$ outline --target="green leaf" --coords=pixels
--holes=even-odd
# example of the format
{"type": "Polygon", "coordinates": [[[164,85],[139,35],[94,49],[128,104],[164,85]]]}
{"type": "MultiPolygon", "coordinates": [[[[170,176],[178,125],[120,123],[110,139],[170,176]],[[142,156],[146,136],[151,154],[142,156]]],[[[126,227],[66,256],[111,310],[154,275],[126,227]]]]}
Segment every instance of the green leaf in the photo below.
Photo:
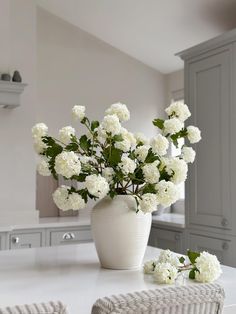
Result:
{"type": "Polygon", "coordinates": [[[91,130],[94,131],[98,126],[99,128],[99,121],[92,121],[91,124],[91,130]]]}
{"type": "Polygon", "coordinates": [[[195,264],[196,258],[197,258],[201,255],[200,254],[199,252],[196,252],[188,250],[187,253],[187,255],[189,259],[192,264],[195,264]]]}
{"type": "Polygon", "coordinates": [[[144,182],[144,178],[142,170],[143,169],[137,168],[134,173],[130,175],[131,181],[132,179],[132,184],[142,185],[145,181],[144,182]]]}
{"type": "Polygon", "coordinates": [[[105,158],[108,162],[110,166],[117,166],[120,161],[121,161],[121,157],[123,152],[120,150],[112,146],[109,146],[105,148],[103,152],[105,158]]]}
{"type": "Polygon", "coordinates": [[[153,121],[153,125],[159,128],[159,129],[163,129],[164,127],[164,120],[162,119],[154,119],[153,121]]]}
{"type": "Polygon", "coordinates": [[[112,199],[117,195],[117,192],[114,190],[110,190],[109,195],[112,199]]]}
{"type": "Polygon", "coordinates": [[[183,263],[184,265],[185,259],[182,255],[179,259],[179,261],[182,265],[183,263]]]}
{"type": "Polygon", "coordinates": [[[143,189],[143,194],[149,193],[156,194],[155,184],[146,184],[144,188],[143,189]]]}
{"type": "Polygon", "coordinates": [[[87,174],[84,174],[80,173],[79,175],[75,175],[70,178],[76,180],[79,182],[84,182],[86,178],[87,174]]]}
{"type": "Polygon", "coordinates": [[[119,142],[123,141],[123,138],[121,134],[117,134],[119,135],[114,135],[113,138],[114,143],[115,142],[119,142]]]}
{"type": "Polygon", "coordinates": [[[160,160],[160,158],[152,152],[152,149],[150,148],[147,155],[146,160],[145,158],[145,163],[152,163],[157,160],[160,160]]]}
{"type": "Polygon", "coordinates": [[[87,151],[88,151],[91,146],[91,141],[86,137],[88,136],[84,135],[80,137],[79,144],[82,150],[87,151]]]}
{"type": "Polygon", "coordinates": [[[69,144],[65,147],[65,150],[70,151],[74,151],[74,152],[78,150],[79,147],[77,143],[73,142],[69,144]]]}
{"type": "Polygon", "coordinates": [[[190,279],[194,280],[195,278],[195,273],[196,269],[194,267],[189,273],[189,279],[190,279]]]}

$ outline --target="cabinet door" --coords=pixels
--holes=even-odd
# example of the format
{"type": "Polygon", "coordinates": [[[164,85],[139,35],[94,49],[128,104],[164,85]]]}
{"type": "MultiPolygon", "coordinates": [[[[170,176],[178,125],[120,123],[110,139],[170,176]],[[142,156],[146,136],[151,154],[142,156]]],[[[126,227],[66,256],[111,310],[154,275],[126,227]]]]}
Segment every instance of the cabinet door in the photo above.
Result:
{"type": "Polygon", "coordinates": [[[162,249],[170,249],[170,250],[178,253],[182,253],[183,241],[183,235],[181,232],[170,230],[166,230],[153,227],[152,227],[149,240],[149,245],[162,249]]]}
{"type": "Polygon", "coordinates": [[[49,233],[49,244],[50,246],[63,245],[73,244],[92,241],[91,229],[87,228],[80,228],[82,229],[76,228],[72,229],[64,228],[66,229],[56,230],[50,230],[49,233]]]}
{"type": "Polygon", "coordinates": [[[24,231],[26,232],[18,232],[20,233],[15,232],[12,234],[10,234],[9,243],[9,248],[12,249],[17,249],[32,248],[41,247],[43,244],[43,237],[42,232],[38,231],[34,232],[30,232],[24,231]]]}
{"type": "Polygon", "coordinates": [[[197,234],[191,233],[189,235],[189,249],[200,252],[202,251],[206,251],[217,256],[219,260],[222,264],[235,267],[236,266],[236,262],[233,256],[234,252],[233,254],[234,248],[233,250],[235,239],[233,238],[224,238],[224,239],[213,236],[205,236],[197,234]]]}
{"type": "Polygon", "coordinates": [[[4,233],[0,233],[0,250],[2,250],[6,249],[6,234],[4,233]]]}
{"type": "Polygon", "coordinates": [[[202,132],[202,140],[195,147],[197,153],[195,163],[190,168],[188,183],[186,187],[186,208],[188,216],[188,223],[191,225],[201,225],[215,228],[232,229],[232,207],[230,199],[230,183],[231,179],[230,164],[230,108],[231,70],[230,66],[231,62],[231,45],[216,53],[206,57],[202,56],[200,60],[188,63],[186,72],[187,80],[187,86],[186,99],[192,112],[192,123],[198,126],[202,132]]]}

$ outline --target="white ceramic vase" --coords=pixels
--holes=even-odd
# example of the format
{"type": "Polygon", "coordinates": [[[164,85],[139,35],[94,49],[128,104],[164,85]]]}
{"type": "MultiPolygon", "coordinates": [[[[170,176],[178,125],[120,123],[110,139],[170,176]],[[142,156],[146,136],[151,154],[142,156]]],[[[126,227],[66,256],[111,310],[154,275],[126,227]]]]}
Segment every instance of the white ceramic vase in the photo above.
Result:
{"type": "Polygon", "coordinates": [[[91,216],[91,224],[93,237],[100,262],[103,268],[116,269],[135,269],[141,266],[148,240],[151,226],[151,214],[149,213],[145,214],[140,211],[136,214],[136,203],[133,196],[119,195],[113,199],[106,197],[98,202],[93,208],[91,216]]]}

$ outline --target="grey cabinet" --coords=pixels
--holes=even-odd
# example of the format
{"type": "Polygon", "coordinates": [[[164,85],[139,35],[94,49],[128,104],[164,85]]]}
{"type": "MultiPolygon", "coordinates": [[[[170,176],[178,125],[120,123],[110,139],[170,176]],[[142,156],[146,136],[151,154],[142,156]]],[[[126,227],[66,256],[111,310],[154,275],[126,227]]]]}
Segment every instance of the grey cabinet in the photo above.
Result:
{"type": "Polygon", "coordinates": [[[0,233],[0,250],[2,250],[6,249],[6,240],[7,234],[5,232],[1,232],[3,233],[0,233]]]}
{"type": "Polygon", "coordinates": [[[234,237],[223,237],[219,235],[211,234],[203,234],[196,232],[190,232],[188,236],[188,245],[189,249],[196,251],[207,251],[212,254],[216,255],[221,263],[225,265],[234,266],[235,266],[235,246],[236,238],[234,237]]]}
{"type": "Polygon", "coordinates": [[[34,248],[44,246],[44,235],[42,230],[20,230],[22,231],[18,231],[12,232],[9,236],[9,249],[17,249],[30,248],[34,248]]]}
{"type": "Polygon", "coordinates": [[[236,260],[233,256],[231,250],[234,246],[236,233],[236,168],[235,164],[236,156],[236,87],[236,29],[211,40],[179,53],[185,64],[185,101],[189,106],[192,113],[190,124],[195,124],[202,130],[202,141],[196,145],[196,162],[191,165],[186,186],[186,226],[189,233],[188,242],[191,248],[199,250],[205,249],[216,254],[224,264],[236,266],[236,260]]]}
{"type": "Polygon", "coordinates": [[[92,241],[91,229],[88,227],[76,227],[72,228],[56,228],[47,230],[47,243],[45,243],[49,246],[66,245],[92,241]]]}
{"type": "Polygon", "coordinates": [[[149,241],[148,245],[156,247],[163,249],[170,249],[170,250],[178,253],[182,253],[183,251],[183,233],[180,231],[170,230],[159,228],[153,226],[150,234],[149,241]]]}

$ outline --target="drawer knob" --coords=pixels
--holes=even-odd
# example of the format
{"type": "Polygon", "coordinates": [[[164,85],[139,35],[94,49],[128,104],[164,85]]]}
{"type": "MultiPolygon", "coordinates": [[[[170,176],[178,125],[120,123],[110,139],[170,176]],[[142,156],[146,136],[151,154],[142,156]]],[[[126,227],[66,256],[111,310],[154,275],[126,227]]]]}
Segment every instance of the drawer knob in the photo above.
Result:
{"type": "Polygon", "coordinates": [[[223,242],[222,247],[223,250],[228,250],[229,246],[230,245],[226,242],[223,242]]]}
{"type": "Polygon", "coordinates": [[[63,235],[63,240],[71,240],[75,239],[75,234],[71,232],[68,232],[63,235]]]}
{"type": "Polygon", "coordinates": [[[225,218],[223,218],[221,222],[221,225],[224,227],[228,226],[228,220],[225,218]]]}
{"type": "Polygon", "coordinates": [[[19,243],[20,239],[19,237],[13,237],[12,239],[12,243],[17,244],[19,243]]]}
{"type": "Polygon", "coordinates": [[[175,239],[176,241],[180,240],[180,235],[178,234],[175,235],[175,239]]]}

